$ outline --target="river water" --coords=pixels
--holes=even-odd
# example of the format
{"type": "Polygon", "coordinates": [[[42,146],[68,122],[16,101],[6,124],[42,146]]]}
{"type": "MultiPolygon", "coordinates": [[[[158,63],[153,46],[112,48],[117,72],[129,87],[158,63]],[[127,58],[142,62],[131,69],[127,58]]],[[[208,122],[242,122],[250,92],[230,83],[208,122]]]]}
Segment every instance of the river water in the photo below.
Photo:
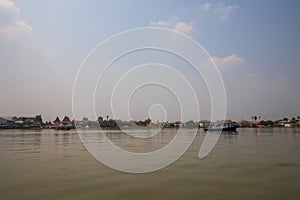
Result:
{"type": "MultiPolygon", "coordinates": [[[[67,131],[44,130],[38,131],[0,130],[0,200],[13,199],[68,199],[72,200],[81,199],[171,199],[299,199],[300,195],[300,129],[294,128],[272,128],[256,129],[239,129],[237,134],[222,134],[213,151],[204,159],[200,160],[198,156],[199,149],[203,140],[205,133],[200,130],[189,150],[181,158],[171,165],[158,171],[144,174],[130,174],[117,171],[105,166],[91,156],[83,146],[75,130],[67,131]]],[[[116,131],[106,132],[110,139],[127,150],[135,151],[140,150],[141,152],[162,147],[173,138],[175,130],[170,129],[161,134],[157,135],[155,139],[145,139],[129,142],[125,135],[116,131]]]]}

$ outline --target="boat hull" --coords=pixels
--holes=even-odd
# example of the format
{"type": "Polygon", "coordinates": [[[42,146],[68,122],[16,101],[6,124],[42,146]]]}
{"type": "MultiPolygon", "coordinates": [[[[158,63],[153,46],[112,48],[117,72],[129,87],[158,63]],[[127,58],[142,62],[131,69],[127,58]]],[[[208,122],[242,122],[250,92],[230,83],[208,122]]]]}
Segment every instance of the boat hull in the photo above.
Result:
{"type": "Polygon", "coordinates": [[[211,128],[204,128],[204,131],[230,131],[235,132],[237,127],[233,127],[223,128],[213,127],[209,127],[211,128]]]}

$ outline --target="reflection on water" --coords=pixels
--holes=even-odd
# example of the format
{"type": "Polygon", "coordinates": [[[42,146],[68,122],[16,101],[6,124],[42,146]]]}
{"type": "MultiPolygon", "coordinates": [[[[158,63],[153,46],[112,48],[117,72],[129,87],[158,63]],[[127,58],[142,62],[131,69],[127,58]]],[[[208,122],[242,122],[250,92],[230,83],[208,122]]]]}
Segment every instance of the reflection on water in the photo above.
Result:
{"type": "MultiPolygon", "coordinates": [[[[209,156],[202,160],[197,157],[201,144],[206,133],[199,131],[194,142],[190,148],[180,159],[170,166],[154,173],[144,174],[131,174],[121,173],[104,166],[96,160],[85,150],[78,137],[76,131],[66,131],[44,130],[40,131],[0,130],[0,199],[297,199],[300,194],[300,129],[275,129],[270,128],[260,129],[239,129],[237,134],[229,134],[223,133],[214,149],[209,156]]],[[[115,144],[129,151],[146,152],[158,149],[170,142],[176,133],[176,130],[171,129],[158,133],[155,137],[135,139],[117,131],[110,131],[106,134],[115,144]]],[[[89,130],[86,134],[93,134],[89,130]]],[[[182,140],[189,140],[188,136],[182,140]]],[[[138,134],[137,130],[134,134],[138,134]]]]}

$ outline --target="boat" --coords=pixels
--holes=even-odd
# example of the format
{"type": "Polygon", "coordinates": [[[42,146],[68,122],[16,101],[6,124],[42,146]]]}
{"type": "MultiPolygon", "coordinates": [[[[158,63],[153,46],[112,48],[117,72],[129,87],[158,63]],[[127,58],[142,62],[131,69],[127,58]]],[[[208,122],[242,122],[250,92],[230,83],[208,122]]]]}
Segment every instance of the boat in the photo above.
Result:
{"type": "Polygon", "coordinates": [[[206,128],[204,128],[204,131],[232,131],[232,132],[236,131],[237,126],[238,127],[236,123],[229,121],[231,122],[227,122],[221,123],[213,124],[206,128]]]}

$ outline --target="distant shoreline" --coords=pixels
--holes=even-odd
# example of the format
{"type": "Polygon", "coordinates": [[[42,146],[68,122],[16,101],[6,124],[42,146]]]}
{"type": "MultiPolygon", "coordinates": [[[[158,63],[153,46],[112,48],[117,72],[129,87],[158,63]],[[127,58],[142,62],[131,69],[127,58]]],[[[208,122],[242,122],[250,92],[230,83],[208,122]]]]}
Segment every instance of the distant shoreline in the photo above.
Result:
{"type": "MultiPolygon", "coordinates": [[[[116,131],[123,130],[151,130],[160,129],[158,128],[145,127],[133,128],[99,128],[101,127],[97,128],[93,127],[94,128],[79,128],[65,129],[45,128],[2,128],[1,126],[0,130],[17,130],[28,131],[32,131],[51,130],[61,131],[80,130],[112,130],[116,131]]],[[[239,129],[243,129],[247,128],[252,129],[270,129],[274,128],[287,129],[293,129],[300,128],[300,127],[295,126],[295,127],[274,126],[272,127],[238,127],[239,129]]],[[[169,128],[159,128],[162,129],[180,129],[175,127],[171,127],[169,128]]],[[[183,129],[190,129],[193,127],[180,127],[183,129]]],[[[198,128],[200,127],[196,128],[199,130],[204,130],[204,128],[198,128]]]]}

